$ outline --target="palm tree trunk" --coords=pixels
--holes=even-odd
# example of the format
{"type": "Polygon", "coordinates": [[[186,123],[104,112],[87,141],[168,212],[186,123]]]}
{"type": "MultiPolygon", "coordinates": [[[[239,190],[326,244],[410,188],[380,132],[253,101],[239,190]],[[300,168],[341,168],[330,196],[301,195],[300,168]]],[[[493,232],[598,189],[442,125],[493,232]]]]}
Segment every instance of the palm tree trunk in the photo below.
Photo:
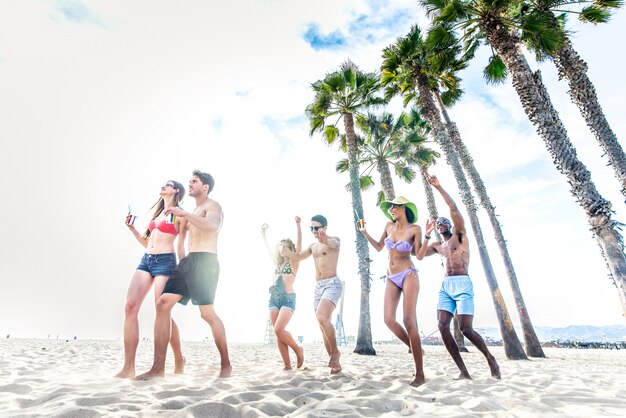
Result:
{"type": "Polygon", "coordinates": [[[574,49],[570,41],[566,39],[565,44],[553,57],[560,79],[565,78],[569,86],[569,94],[573,103],[577,105],[588,126],[600,144],[622,187],[621,192],[626,199],[626,156],[607,120],[600,104],[593,84],[587,75],[587,64],[574,49]]]}
{"type": "Polygon", "coordinates": [[[592,231],[600,246],[619,294],[626,319],[626,256],[624,252],[623,239],[617,230],[618,223],[611,219],[611,204],[600,195],[591,179],[590,173],[582,162],[577,158],[576,151],[569,139],[564,126],[552,104],[539,72],[533,73],[520,49],[519,39],[505,30],[497,16],[492,16],[481,24],[492,46],[506,65],[511,74],[512,82],[527,116],[536,128],[539,135],[544,141],[558,170],[567,177],[572,193],[586,213],[592,231]]]}
{"type": "Polygon", "coordinates": [[[444,152],[448,164],[452,169],[456,179],[463,202],[467,210],[474,233],[486,278],[491,291],[492,297],[500,327],[506,356],[510,359],[527,359],[522,346],[516,334],[503,298],[489,257],[477,214],[477,208],[459,162],[459,158],[441,120],[441,116],[434,103],[431,90],[429,86],[427,77],[420,73],[416,79],[422,106],[422,113],[431,126],[435,138],[444,152]]]}
{"type": "Polygon", "coordinates": [[[389,167],[388,162],[380,158],[376,166],[381,178],[381,184],[383,192],[385,196],[385,200],[393,200],[395,197],[395,191],[393,185],[393,181],[389,167]]]}
{"type": "Polygon", "coordinates": [[[458,129],[455,123],[450,120],[444,105],[438,93],[434,92],[441,111],[446,121],[446,128],[452,140],[455,149],[460,158],[461,164],[465,172],[469,177],[481,204],[487,213],[493,229],[494,233],[505,267],[521,322],[526,352],[530,357],[545,357],[541,344],[536,334],[523,298],[521,290],[501,227],[495,213],[495,208],[492,204],[486,190],[486,188],[469,152],[462,140],[458,129]]]}
{"type": "MultiPolygon", "coordinates": [[[[420,167],[421,178],[425,190],[427,207],[429,212],[429,216],[433,219],[437,219],[439,217],[432,188],[430,184],[426,179],[426,177],[428,174],[426,167],[420,167]]],[[[436,228],[432,231],[435,233],[436,240],[441,243],[443,240],[436,228]]]]}
{"type": "Polygon", "coordinates": [[[358,354],[372,355],[376,355],[373,345],[371,330],[371,322],[369,296],[371,284],[371,278],[369,270],[370,261],[368,243],[363,234],[359,232],[356,226],[357,219],[356,212],[364,220],[359,178],[356,135],[354,129],[354,122],[352,114],[346,112],[343,116],[347,140],[351,190],[353,213],[356,211],[353,223],[356,237],[356,244],[358,259],[359,259],[358,268],[361,281],[359,325],[356,346],[354,352],[358,354]]]}
{"type": "MultiPolygon", "coordinates": [[[[425,167],[420,167],[421,176],[426,196],[427,206],[430,218],[434,219],[438,219],[438,212],[436,206],[434,197],[430,183],[426,179],[427,171],[425,167]]],[[[465,340],[458,323],[458,316],[456,314],[453,320],[453,334],[460,352],[469,352],[465,345],[465,340]]],[[[443,240],[437,229],[433,229],[436,239],[440,244],[443,240]]],[[[442,268],[444,267],[442,259],[442,268]]]]}

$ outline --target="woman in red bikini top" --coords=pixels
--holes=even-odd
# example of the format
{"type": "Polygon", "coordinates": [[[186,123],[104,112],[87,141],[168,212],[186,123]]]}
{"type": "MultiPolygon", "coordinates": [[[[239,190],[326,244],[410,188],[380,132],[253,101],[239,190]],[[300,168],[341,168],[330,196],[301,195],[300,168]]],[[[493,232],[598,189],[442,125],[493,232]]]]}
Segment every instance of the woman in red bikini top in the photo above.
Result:
{"type": "MultiPolygon", "coordinates": [[[[137,240],[146,250],[129,284],[125,309],[124,336],[124,343],[125,359],[123,369],[115,376],[125,378],[131,378],[135,376],[135,359],[139,338],[139,326],[137,316],[143,300],[154,283],[155,302],[161,294],[171,272],[176,265],[176,252],[180,259],[185,258],[184,240],[186,232],[186,226],[183,219],[166,217],[165,210],[179,205],[185,194],[185,187],[180,183],[169,179],[160,189],[160,197],[153,207],[151,220],[143,235],[138,231],[132,223],[133,216],[129,213],[126,219],[126,225],[137,240]],[[174,245],[178,237],[176,251],[174,245]]],[[[172,320],[172,334],[171,343],[175,358],[175,373],[182,373],[184,368],[184,359],[181,352],[179,332],[176,324],[172,320]]]]}
{"type": "Polygon", "coordinates": [[[389,260],[384,301],[384,322],[394,334],[409,347],[413,355],[416,370],[415,377],[411,385],[417,386],[425,382],[423,370],[421,343],[415,313],[419,288],[418,270],[413,266],[410,256],[414,253],[419,261],[424,257],[427,245],[422,245],[422,235],[421,228],[414,224],[417,220],[417,207],[405,198],[399,196],[393,200],[382,202],[380,206],[384,213],[391,221],[387,223],[380,240],[376,241],[369,235],[364,226],[359,225],[359,229],[364,235],[372,246],[379,252],[386,247],[389,253],[389,260]],[[403,322],[404,326],[396,321],[396,313],[401,294],[404,294],[403,301],[403,322]]]}

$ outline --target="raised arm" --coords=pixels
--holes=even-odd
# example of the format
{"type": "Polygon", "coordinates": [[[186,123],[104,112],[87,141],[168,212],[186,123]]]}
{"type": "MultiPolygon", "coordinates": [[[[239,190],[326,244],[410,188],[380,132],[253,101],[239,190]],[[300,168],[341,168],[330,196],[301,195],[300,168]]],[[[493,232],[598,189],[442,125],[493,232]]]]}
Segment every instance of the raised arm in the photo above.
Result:
{"type": "Polygon", "coordinates": [[[269,227],[265,222],[261,227],[261,232],[263,239],[268,255],[272,261],[273,262],[274,262],[274,258],[270,247],[267,239],[266,232],[269,227]]]}
{"type": "Polygon", "coordinates": [[[410,228],[415,228],[414,241],[414,246],[416,258],[419,260],[423,260],[425,250],[424,247],[427,247],[428,243],[426,242],[422,243],[422,235],[421,237],[422,231],[420,225],[414,225],[410,228]]]}
{"type": "Polygon", "coordinates": [[[428,177],[428,182],[436,189],[437,189],[444,199],[450,210],[450,216],[453,223],[455,231],[459,233],[465,234],[465,227],[464,220],[458,208],[453,200],[440,184],[436,176],[432,175],[428,177]]]}
{"type": "Polygon", "coordinates": [[[281,253],[281,255],[286,257],[295,262],[299,262],[299,261],[307,258],[312,255],[312,245],[306,249],[306,250],[298,252],[294,252],[290,250],[287,246],[282,246],[281,253]]]}
{"type": "Polygon", "coordinates": [[[362,228],[357,223],[359,231],[363,234],[371,245],[379,252],[384,248],[384,241],[387,236],[387,231],[388,227],[391,223],[390,221],[385,227],[382,235],[379,241],[374,240],[367,231],[364,225],[362,228]]]}
{"type": "Polygon", "coordinates": [[[297,229],[296,250],[296,252],[301,252],[302,248],[302,239],[301,222],[301,218],[297,216],[296,215],[295,220],[295,221],[297,229]]]}
{"type": "Polygon", "coordinates": [[[435,243],[429,245],[430,239],[431,239],[431,235],[434,230],[436,224],[435,220],[431,218],[426,223],[424,239],[424,244],[420,248],[416,255],[417,260],[421,260],[425,257],[438,253],[435,246],[435,243]]]}
{"type": "Polygon", "coordinates": [[[340,246],[340,239],[337,237],[331,237],[327,236],[325,229],[321,229],[318,233],[318,238],[319,242],[328,246],[329,248],[334,249],[338,249],[340,246]]]}
{"type": "Polygon", "coordinates": [[[140,234],[137,230],[134,225],[130,224],[129,223],[132,216],[129,212],[126,218],[125,223],[128,228],[131,232],[137,241],[145,248],[147,247],[148,240],[149,239],[142,234],[140,234]]]}
{"type": "MultiPolygon", "coordinates": [[[[297,235],[295,247],[296,249],[296,253],[300,253],[302,250],[302,239],[301,222],[301,218],[297,216],[295,216],[295,220],[297,231],[297,235]]],[[[291,263],[294,274],[297,274],[298,269],[300,260],[291,260],[291,263]]]]}

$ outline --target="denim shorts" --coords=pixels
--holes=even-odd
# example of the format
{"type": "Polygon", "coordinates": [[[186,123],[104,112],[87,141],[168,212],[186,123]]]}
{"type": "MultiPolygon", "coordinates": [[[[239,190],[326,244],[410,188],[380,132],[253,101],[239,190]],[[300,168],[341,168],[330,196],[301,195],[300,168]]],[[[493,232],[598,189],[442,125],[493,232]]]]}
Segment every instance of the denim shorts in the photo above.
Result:
{"type": "Polygon", "coordinates": [[[439,293],[439,300],[437,309],[447,311],[454,314],[456,310],[459,315],[474,315],[474,299],[473,284],[468,275],[462,276],[446,276],[443,281],[439,293]]]}
{"type": "Polygon", "coordinates": [[[176,256],[174,253],[152,254],[146,254],[142,258],[137,269],[148,272],[152,277],[157,276],[169,276],[174,268],[176,267],[176,256]]]}
{"type": "Polygon", "coordinates": [[[274,310],[287,309],[294,312],[296,308],[296,293],[285,293],[281,294],[271,294],[268,305],[269,310],[274,310]]]}

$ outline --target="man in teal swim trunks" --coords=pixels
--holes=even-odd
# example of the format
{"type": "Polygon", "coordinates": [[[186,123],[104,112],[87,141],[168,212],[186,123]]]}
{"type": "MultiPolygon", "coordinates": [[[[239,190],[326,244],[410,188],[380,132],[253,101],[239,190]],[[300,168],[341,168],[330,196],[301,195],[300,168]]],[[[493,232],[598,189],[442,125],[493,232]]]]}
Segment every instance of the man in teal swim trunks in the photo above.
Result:
{"type": "Polygon", "coordinates": [[[469,244],[465,227],[464,221],[456,205],[449,195],[441,186],[436,176],[428,176],[427,180],[443,197],[450,210],[450,216],[454,224],[446,218],[431,219],[426,223],[424,240],[428,241],[435,226],[444,239],[443,243],[434,242],[428,246],[425,256],[440,254],[445,260],[445,276],[439,294],[438,313],[438,327],[446,348],[452,357],[460,371],[459,379],[471,379],[450,329],[451,322],[456,310],[461,331],[487,359],[493,377],[500,379],[500,371],[496,359],[489,351],[482,337],[473,329],[474,301],[473,285],[468,275],[469,255],[469,244]]]}

